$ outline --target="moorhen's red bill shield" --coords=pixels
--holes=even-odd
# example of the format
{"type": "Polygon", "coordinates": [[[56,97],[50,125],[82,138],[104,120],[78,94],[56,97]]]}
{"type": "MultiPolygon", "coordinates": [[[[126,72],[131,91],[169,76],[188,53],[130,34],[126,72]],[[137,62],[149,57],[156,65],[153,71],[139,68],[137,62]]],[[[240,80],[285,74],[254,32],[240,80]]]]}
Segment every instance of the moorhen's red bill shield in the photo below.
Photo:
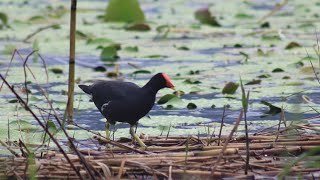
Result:
{"type": "Polygon", "coordinates": [[[107,120],[106,126],[107,138],[109,137],[109,130],[110,124],[114,124],[117,122],[126,122],[130,124],[130,133],[132,137],[136,139],[141,146],[146,147],[144,143],[140,139],[134,132],[134,126],[136,125],[140,118],[144,117],[152,108],[154,104],[156,95],[159,90],[163,88],[170,88],[174,89],[174,85],[172,84],[168,75],[164,73],[158,73],[151,78],[145,86],[140,87],[135,84],[130,82],[110,81],[106,81],[100,80],[95,82],[91,85],[78,85],[85,93],[92,95],[92,99],[96,106],[102,114],[107,120]]]}

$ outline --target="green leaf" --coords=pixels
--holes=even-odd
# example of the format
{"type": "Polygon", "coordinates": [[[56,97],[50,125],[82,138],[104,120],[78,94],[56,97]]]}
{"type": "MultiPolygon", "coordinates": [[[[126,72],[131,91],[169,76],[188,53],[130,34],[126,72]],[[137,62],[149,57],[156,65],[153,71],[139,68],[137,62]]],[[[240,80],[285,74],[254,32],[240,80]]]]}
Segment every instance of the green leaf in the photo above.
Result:
{"type": "Polygon", "coordinates": [[[4,46],[3,53],[7,55],[8,55],[12,54],[15,49],[16,49],[16,45],[12,44],[7,44],[4,46]]]}
{"type": "Polygon", "coordinates": [[[103,61],[112,61],[112,62],[117,60],[118,56],[117,51],[119,50],[117,46],[113,45],[108,46],[104,47],[103,47],[102,51],[100,55],[100,59],[103,61]]]}
{"type": "Polygon", "coordinates": [[[11,99],[13,100],[9,100],[8,103],[17,103],[18,101],[18,99],[11,99]]]}
{"type": "Polygon", "coordinates": [[[261,78],[268,78],[272,76],[269,74],[263,74],[256,77],[261,78]]]}
{"type": "Polygon", "coordinates": [[[197,20],[201,23],[203,24],[207,24],[213,26],[219,27],[221,26],[218,22],[215,17],[211,15],[211,13],[208,8],[202,8],[198,10],[197,10],[194,15],[197,20]]]}
{"type": "MultiPolygon", "coordinates": [[[[58,132],[58,129],[55,124],[52,120],[49,120],[46,125],[46,127],[50,133],[54,135],[55,134],[58,132]]],[[[46,142],[51,138],[45,133],[47,132],[44,132],[43,137],[44,139],[45,137],[44,141],[46,142]]]]}
{"type": "Polygon", "coordinates": [[[59,68],[52,68],[49,70],[55,74],[62,74],[63,72],[63,70],[59,68]]]}
{"type": "Polygon", "coordinates": [[[165,104],[166,103],[173,98],[177,97],[179,97],[173,94],[167,94],[163,96],[156,102],[159,104],[165,104]]]}
{"type": "Polygon", "coordinates": [[[269,22],[265,22],[261,24],[260,27],[261,28],[270,28],[270,23],[269,22]]]}
{"type": "Polygon", "coordinates": [[[239,84],[237,83],[232,82],[228,82],[224,87],[222,91],[222,94],[234,94],[239,86],[239,84]]]}
{"type": "Polygon", "coordinates": [[[272,70],[272,73],[276,73],[283,72],[285,71],[281,68],[276,68],[272,70]]]}
{"type": "Polygon", "coordinates": [[[144,23],[132,23],[134,24],[130,24],[124,28],[127,30],[130,31],[150,31],[151,29],[149,25],[144,23]]]}
{"type": "Polygon", "coordinates": [[[261,83],[261,79],[253,79],[253,80],[245,84],[246,85],[253,85],[260,84],[261,83]]]}
{"type": "Polygon", "coordinates": [[[131,75],[144,74],[151,74],[151,71],[147,70],[136,70],[138,71],[133,71],[135,72],[131,73],[131,75]]]}
{"type": "Polygon", "coordinates": [[[184,81],[184,83],[189,84],[200,84],[201,82],[201,81],[193,79],[189,79],[191,78],[187,79],[184,81]]]}
{"type": "Polygon", "coordinates": [[[144,56],[147,58],[154,58],[157,59],[166,58],[169,56],[163,55],[156,54],[152,55],[144,56]]]}
{"type": "Polygon", "coordinates": [[[138,52],[139,50],[140,49],[136,46],[128,46],[124,48],[125,51],[130,52],[138,52]]]}
{"type": "Polygon", "coordinates": [[[235,15],[236,18],[241,19],[250,19],[255,18],[253,17],[255,16],[244,13],[239,13],[235,15]]]}
{"type": "Polygon", "coordinates": [[[295,42],[291,42],[284,48],[287,50],[293,49],[296,48],[302,47],[299,43],[295,42]]]}
{"type": "Polygon", "coordinates": [[[187,108],[190,109],[196,109],[197,107],[197,105],[193,103],[188,103],[187,108]]]}
{"type": "Polygon", "coordinates": [[[141,9],[138,0],[126,0],[125,2],[122,0],[110,0],[108,5],[106,9],[106,13],[104,17],[105,22],[106,21],[125,22],[144,22],[145,20],[144,12],[141,9]]]}
{"type": "Polygon", "coordinates": [[[248,101],[245,90],[243,84],[241,77],[240,78],[240,82],[242,94],[242,105],[244,112],[247,112],[248,106],[248,101]]]}
{"type": "Polygon", "coordinates": [[[115,43],[110,39],[106,38],[97,38],[93,39],[91,38],[87,40],[87,44],[92,45],[99,45],[103,46],[113,44],[115,43]]]}
{"type": "Polygon", "coordinates": [[[189,93],[191,94],[195,94],[203,90],[199,88],[200,87],[194,86],[192,87],[191,88],[189,93]]]}
{"type": "Polygon", "coordinates": [[[268,114],[275,115],[281,112],[281,108],[278,107],[273,105],[270,103],[266,101],[263,101],[262,99],[261,103],[269,107],[269,111],[265,113],[268,114]]]}
{"type": "Polygon", "coordinates": [[[0,19],[3,25],[9,26],[8,25],[8,16],[4,13],[0,12],[0,19]]]}
{"type": "Polygon", "coordinates": [[[191,49],[186,46],[181,46],[176,48],[179,50],[182,50],[187,51],[191,49]]]}

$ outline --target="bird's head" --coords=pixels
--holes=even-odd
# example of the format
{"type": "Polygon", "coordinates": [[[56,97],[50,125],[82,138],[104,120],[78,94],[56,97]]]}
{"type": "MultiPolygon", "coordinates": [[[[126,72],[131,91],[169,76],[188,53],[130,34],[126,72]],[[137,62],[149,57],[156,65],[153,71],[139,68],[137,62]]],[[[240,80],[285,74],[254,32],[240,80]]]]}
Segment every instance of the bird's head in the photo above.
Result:
{"type": "Polygon", "coordinates": [[[168,75],[164,73],[159,73],[163,76],[162,77],[165,81],[166,86],[164,87],[170,88],[174,90],[175,90],[175,88],[170,79],[168,75]]]}
{"type": "Polygon", "coordinates": [[[142,88],[145,88],[149,90],[151,90],[151,92],[157,93],[157,91],[163,88],[167,88],[176,89],[170,80],[170,79],[168,75],[164,73],[159,73],[155,75],[149,80],[149,82],[142,88]]]}

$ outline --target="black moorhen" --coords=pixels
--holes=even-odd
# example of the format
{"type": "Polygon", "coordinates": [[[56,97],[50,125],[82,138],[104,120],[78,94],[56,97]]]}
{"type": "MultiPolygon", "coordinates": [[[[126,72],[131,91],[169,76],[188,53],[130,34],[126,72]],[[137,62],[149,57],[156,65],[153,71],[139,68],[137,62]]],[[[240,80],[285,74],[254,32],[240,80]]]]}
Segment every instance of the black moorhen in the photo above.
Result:
{"type": "Polygon", "coordinates": [[[151,78],[147,84],[142,87],[140,87],[133,83],[129,82],[111,81],[107,81],[101,80],[94,82],[91,86],[83,85],[78,86],[86,93],[92,95],[92,99],[96,106],[102,114],[107,120],[106,125],[106,135],[109,139],[109,132],[110,124],[114,124],[117,122],[126,122],[130,124],[130,133],[134,139],[136,139],[140,146],[144,148],[146,147],[145,145],[135,133],[134,130],[134,126],[136,126],[139,119],[143,117],[150,111],[153,106],[155,101],[155,97],[158,91],[163,88],[170,88],[174,89],[174,85],[171,83],[170,79],[167,74],[163,73],[158,73],[151,78]]]}

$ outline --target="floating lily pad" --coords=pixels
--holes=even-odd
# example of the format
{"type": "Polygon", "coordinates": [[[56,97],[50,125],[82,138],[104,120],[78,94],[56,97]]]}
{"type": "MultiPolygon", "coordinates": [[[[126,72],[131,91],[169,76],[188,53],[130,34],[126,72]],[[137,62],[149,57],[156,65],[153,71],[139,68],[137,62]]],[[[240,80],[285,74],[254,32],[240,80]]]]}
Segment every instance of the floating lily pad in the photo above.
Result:
{"type": "Polygon", "coordinates": [[[184,82],[184,83],[189,84],[200,84],[201,82],[201,81],[193,79],[186,79],[184,82]]]}
{"type": "Polygon", "coordinates": [[[273,105],[270,103],[266,101],[261,101],[261,103],[269,107],[269,111],[266,112],[266,114],[276,115],[277,114],[281,112],[281,108],[278,107],[273,105]]]}
{"type": "Polygon", "coordinates": [[[253,85],[260,84],[261,83],[261,79],[253,79],[253,80],[245,84],[246,85],[253,85]]]}
{"type": "Polygon", "coordinates": [[[123,49],[124,50],[128,52],[138,52],[139,50],[140,49],[136,46],[128,46],[123,49]]]}
{"type": "Polygon", "coordinates": [[[112,62],[117,60],[118,59],[118,55],[117,53],[119,49],[120,48],[116,45],[110,45],[105,47],[104,48],[103,46],[102,51],[100,55],[100,59],[103,61],[110,61],[112,62]]]}
{"type": "Polygon", "coordinates": [[[158,59],[162,58],[166,58],[169,57],[165,55],[155,54],[153,55],[144,56],[147,58],[153,58],[158,59]]]}
{"type": "Polygon", "coordinates": [[[95,68],[94,66],[94,71],[101,72],[105,72],[107,69],[103,66],[96,66],[95,68]]]}
{"type": "Polygon", "coordinates": [[[272,70],[272,73],[276,73],[283,72],[285,71],[281,68],[276,68],[272,70]]]}
{"type": "Polygon", "coordinates": [[[144,13],[141,9],[138,0],[126,0],[124,3],[123,0],[110,0],[108,5],[106,9],[106,13],[104,17],[104,20],[107,21],[126,22],[141,22],[145,21],[145,18],[144,13]]]}
{"type": "Polygon", "coordinates": [[[197,10],[195,13],[195,17],[199,22],[203,24],[207,24],[213,26],[217,26],[217,27],[221,26],[218,22],[215,17],[211,15],[211,13],[208,8],[204,8],[197,10]]]}
{"type": "Polygon", "coordinates": [[[186,46],[180,46],[176,48],[179,50],[182,50],[187,51],[191,49],[186,46]]]}
{"type": "Polygon", "coordinates": [[[255,16],[244,13],[239,13],[235,15],[236,18],[241,19],[250,19],[255,18],[253,17],[255,16]]]}
{"type": "Polygon", "coordinates": [[[57,74],[62,74],[63,72],[63,70],[59,68],[50,68],[49,70],[54,73],[57,74]]]}
{"type": "Polygon", "coordinates": [[[196,109],[197,107],[197,105],[193,103],[188,103],[187,108],[190,109],[196,109]]]}
{"type": "Polygon", "coordinates": [[[234,94],[239,86],[239,84],[237,83],[232,82],[228,82],[224,87],[222,91],[222,94],[234,94]]]}
{"type": "Polygon", "coordinates": [[[270,28],[270,23],[267,21],[263,23],[259,26],[262,28],[270,28]]]}
{"type": "Polygon", "coordinates": [[[103,46],[113,44],[115,43],[110,39],[106,38],[91,38],[87,40],[87,44],[92,45],[99,45],[103,46]]]}
{"type": "Polygon", "coordinates": [[[263,74],[256,77],[260,78],[270,78],[272,76],[269,74],[263,74]]]}
{"type": "Polygon", "coordinates": [[[11,99],[13,100],[9,100],[8,103],[17,103],[18,101],[18,99],[11,99]]]}
{"type": "Polygon", "coordinates": [[[179,97],[173,94],[167,94],[165,95],[158,100],[157,103],[160,104],[165,104],[166,103],[173,98],[177,98],[179,97]]]}
{"type": "Polygon", "coordinates": [[[2,24],[6,26],[8,26],[8,17],[5,13],[1,12],[0,13],[0,19],[2,24]]]}
{"type": "Polygon", "coordinates": [[[299,43],[295,42],[290,42],[285,48],[285,49],[290,50],[290,49],[302,47],[299,43]]]}
{"type": "Polygon", "coordinates": [[[195,86],[191,87],[189,94],[190,93],[191,94],[195,94],[201,91],[202,89],[198,87],[195,86]]]}
{"type": "Polygon", "coordinates": [[[133,23],[135,24],[130,24],[125,27],[126,30],[131,31],[150,31],[151,29],[149,25],[145,23],[133,23]]]}
{"type": "Polygon", "coordinates": [[[131,75],[145,74],[151,74],[151,71],[147,70],[137,70],[131,73],[131,75]]]}

